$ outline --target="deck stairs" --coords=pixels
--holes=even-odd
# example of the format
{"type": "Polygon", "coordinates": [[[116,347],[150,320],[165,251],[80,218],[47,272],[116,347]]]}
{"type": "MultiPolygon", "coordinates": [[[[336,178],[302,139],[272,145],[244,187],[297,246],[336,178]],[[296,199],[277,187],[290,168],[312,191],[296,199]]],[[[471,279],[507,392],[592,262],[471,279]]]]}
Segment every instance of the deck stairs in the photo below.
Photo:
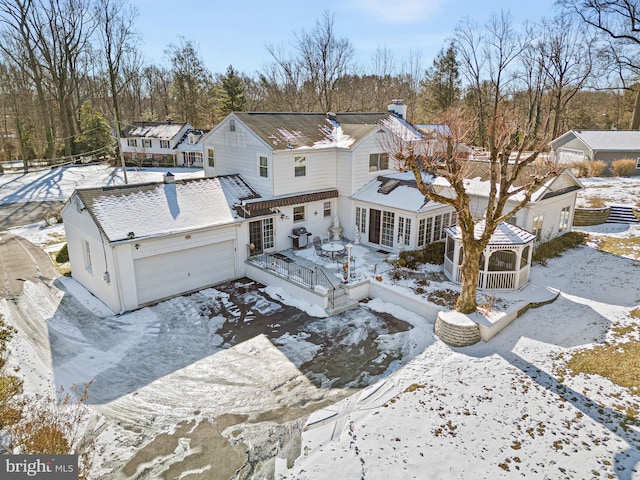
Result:
{"type": "Polygon", "coordinates": [[[640,221],[634,216],[633,212],[632,207],[627,206],[615,205],[610,206],[610,211],[609,216],[606,223],[631,224],[636,224],[640,221]]]}

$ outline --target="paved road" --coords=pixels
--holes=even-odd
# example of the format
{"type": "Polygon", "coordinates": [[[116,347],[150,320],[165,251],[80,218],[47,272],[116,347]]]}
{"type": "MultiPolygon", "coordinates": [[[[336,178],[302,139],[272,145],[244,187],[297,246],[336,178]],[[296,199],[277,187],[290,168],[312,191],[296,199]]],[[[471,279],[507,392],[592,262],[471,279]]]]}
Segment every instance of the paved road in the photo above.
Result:
{"type": "Polygon", "coordinates": [[[47,210],[54,209],[61,209],[64,204],[62,201],[53,201],[49,202],[36,202],[20,203],[0,205],[0,231],[13,227],[34,224],[42,221],[42,216],[47,210]]]}
{"type": "Polygon", "coordinates": [[[2,276],[0,282],[0,298],[15,299],[22,294],[24,281],[31,281],[35,283],[44,282],[48,284],[60,275],[45,252],[21,237],[6,232],[0,232],[0,272],[2,276]]]}

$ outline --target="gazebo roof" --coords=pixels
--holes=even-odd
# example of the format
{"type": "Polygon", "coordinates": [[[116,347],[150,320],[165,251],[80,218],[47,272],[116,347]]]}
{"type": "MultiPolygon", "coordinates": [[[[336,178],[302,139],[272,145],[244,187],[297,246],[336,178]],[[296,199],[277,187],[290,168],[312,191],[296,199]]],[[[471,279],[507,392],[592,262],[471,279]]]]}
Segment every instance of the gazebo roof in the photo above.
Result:
{"type": "MultiPolygon", "coordinates": [[[[502,222],[497,227],[490,240],[489,245],[525,245],[535,240],[536,236],[533,234],[515,225],[506,222],[502,222]]],[[[444,229],[445,233],[457,240],[461,240],[461,231],[458,225],[453,225],[444,229]]],[[[474,232],[474,236],[477,240],[485,229],[485,221],[483,220],[475,224],[474,232]]]]}

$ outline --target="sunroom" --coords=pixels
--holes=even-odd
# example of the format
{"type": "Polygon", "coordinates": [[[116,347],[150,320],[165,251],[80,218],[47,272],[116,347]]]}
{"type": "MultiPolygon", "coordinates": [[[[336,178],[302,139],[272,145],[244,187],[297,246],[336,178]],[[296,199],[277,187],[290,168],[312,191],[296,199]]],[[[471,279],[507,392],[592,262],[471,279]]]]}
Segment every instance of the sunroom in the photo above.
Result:
{"type": "MultiPolygon", "coordinates": [[[[479,289],[490,290],[518,290],[527,283],[529,279],[533,246],[536,236],[517,226],[504,222],[499,224],[482,254],[480,260],[480,270],[477,285],[479,289]]],[[[461,265],[464,255],[460,228],[456,225],[444,229],[446,236],[444,267],[445,274],[448,279],[456,283],[461,283],[461,265]]],[[[485,224],[484,220],[475,225],[475,237],[478,238],[484,229],[485,224]]]]}

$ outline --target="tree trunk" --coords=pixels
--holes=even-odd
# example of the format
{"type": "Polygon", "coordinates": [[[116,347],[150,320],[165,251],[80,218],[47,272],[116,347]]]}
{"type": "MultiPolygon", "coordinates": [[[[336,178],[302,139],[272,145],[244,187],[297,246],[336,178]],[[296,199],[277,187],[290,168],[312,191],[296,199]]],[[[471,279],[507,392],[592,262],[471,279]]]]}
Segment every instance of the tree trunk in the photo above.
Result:
{"type": "Polygon", "coordinates": [[[631,125],[630,129],[635,130],[640,129],[640,87],[638,87],[636,94],[635,102],[634,107],[631,125]]]}
{"type": "Polygon", "coordinates": [[[475,312],[477,308],[477,285],[479,273],[479,262],[483,251],[483,247],[475,241],[473,242],[465,242],[464,257],[461,266],[461,293],[454,308],[458,311],[466,314],[475,312]]]}

